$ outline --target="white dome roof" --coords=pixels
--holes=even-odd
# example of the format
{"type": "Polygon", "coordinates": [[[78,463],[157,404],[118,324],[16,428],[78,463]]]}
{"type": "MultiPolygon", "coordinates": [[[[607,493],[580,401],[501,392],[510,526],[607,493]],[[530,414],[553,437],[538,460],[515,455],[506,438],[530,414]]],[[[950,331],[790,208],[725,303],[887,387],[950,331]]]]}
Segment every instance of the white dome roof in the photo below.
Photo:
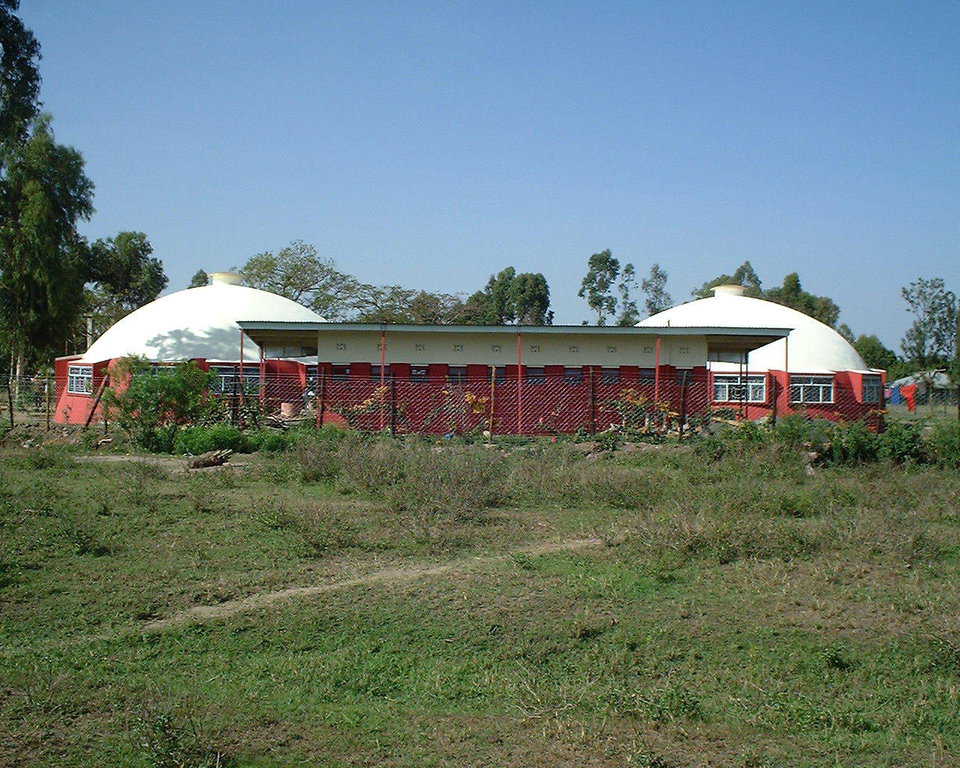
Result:
{"type": "MultiPolygon", "coordinates": [[[[242,286],[239,277],[230,273],[213,273],[211,285],[183,290],[159,298],[122,318],[93,343],[81,359],[82,362],[98,362],[132,355],[141,356],[153,361],[178,361],[199,358],[211,360],[235,361],[239,358],[240,338],[238,320],[263,321],[318,322],[324,320],[313,311],[287,298],[265,291],[242,286]]],[[[248,338],[244,338],[244,360],[259,360],[259,348],[248,338]]]]}
{"type": "MultiPolygon", "coordinates": [[[[813,318],[794,309],[765,300],[743,296],[741,286],[718,286],[713,297],[688,302],[656,314],[637,324],[643,327],[745,327],[792,328],[787,340],[779,339],[748,354],[747,367],[749,371],[783,370],[786,353],[790,372],[813,373],[847,370],[866,370],[866,365],[855,349],[835,330],[813,318]]],[[[739,365],[731,363],[710,363],[712,370],[736,370],[739,365]]]]}

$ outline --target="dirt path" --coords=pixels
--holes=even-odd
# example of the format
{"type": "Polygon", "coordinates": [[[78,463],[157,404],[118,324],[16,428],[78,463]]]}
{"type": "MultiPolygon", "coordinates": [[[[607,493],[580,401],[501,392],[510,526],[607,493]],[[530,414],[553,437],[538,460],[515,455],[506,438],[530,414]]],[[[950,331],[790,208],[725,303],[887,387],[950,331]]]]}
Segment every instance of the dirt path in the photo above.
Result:
{"type": "Polygon", "coordinates": [[[142,632],[154,632],[194,621],[203,621],[226,618],[242,612],[262,608],[282,601],[311,596],[348,588],[386,583],[401,583],[444,574],[467,571],[472,567],[502,561],[519,554],[538,555],[564,551],[572,551],[598,546],[603,542],[596,538],[580,539],[543,543],[520,548],[503,554],[470,557],[428,566],[415,566],[384,569],[348,579],[313,586],[293,587],[277,591],[262,593],[214,605],[200,605],[166,618],[152,621],[142,626],[142,632]]]}

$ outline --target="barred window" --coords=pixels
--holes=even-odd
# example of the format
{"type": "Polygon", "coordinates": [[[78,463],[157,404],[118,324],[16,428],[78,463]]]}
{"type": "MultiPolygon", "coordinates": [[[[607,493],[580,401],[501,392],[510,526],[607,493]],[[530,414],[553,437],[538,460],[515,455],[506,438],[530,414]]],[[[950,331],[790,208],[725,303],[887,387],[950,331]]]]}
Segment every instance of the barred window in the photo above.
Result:
{"type": "Polygon", "coordinates": [[[68,383],[67,392],[75,394],[92,394],[93,384],[93,375],[92,366],[68,366],[68,383]]]}
{"type": "Polygon", "coordinates": [[[834,402],[834,380],[832,376],[790,376],[790,395],[791,403],[806,403],[813,404],[834,402]]]}
{"type": "Polygon", "coordinates": [[[601,379],[602,383],[609,384],[618,383],[620,380],[620,368],[603,368],[601,372],[601,379]]]}
{"type": "Polygon", "coordinates": [[[872,376],[863,376],[863,396],[862,401],[865,403],[880,403],[882,398],[882,381],[880,375],[872,376]]]}
{"type": "Polygon", "coordinates": [[[546,382],[546,376],[544,367],[528,367],[526,369],[526,379],[528,383],[535,384],[541,384],[546,382]]]}
{"type": "Polygon", "coordinates": [[[737,375],[715,375],[713,386],[713,401],[718,402],[744,402],[761,403],[766,402],[766,377],[762,375],[741,376],[737,375]]]}
{"type": "Polygon", "coordinates": [[[466,366],[450,366],[448,369],[448,381],[452,384],[462,385],[466,383],[467,379],[467,370],[466,366]]]}
{"type": "Polygon", "coordinates": [[[238,366],[211,366],[210,370],[215,374],[212,390],[215,394],[227,395],[240,394],[242,390],[243,395],[257,395],[260,390],[260,378],[258,366],[252,365],[244,365],[240,376],[238,379],[238,366]]]}
{"type": "Polygon", "coordinates": [[[583,383],[584,377],[582,368],[576,367],[565,368],[564,375],[564,382],[570,384],[579,385],[583,383]]]}

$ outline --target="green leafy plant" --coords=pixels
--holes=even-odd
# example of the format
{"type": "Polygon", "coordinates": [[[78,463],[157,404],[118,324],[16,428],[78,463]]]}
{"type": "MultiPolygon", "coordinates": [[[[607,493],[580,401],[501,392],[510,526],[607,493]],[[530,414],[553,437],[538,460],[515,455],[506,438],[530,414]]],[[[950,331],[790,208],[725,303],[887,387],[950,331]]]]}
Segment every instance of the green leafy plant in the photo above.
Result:
{"type": "Polygon", "coordinates": [[[218,420],[220,405],[208,392],[214,376],[191,361],[167,367],[161,372],[155,371],[146,360],[131,357],[120,360],[112,367],[110,373],[115,385],[104,392],[104,403],[110,416],[137,446],[152,452],[173,452],[178,431],[184,424],[209,422],[218,420]]]}

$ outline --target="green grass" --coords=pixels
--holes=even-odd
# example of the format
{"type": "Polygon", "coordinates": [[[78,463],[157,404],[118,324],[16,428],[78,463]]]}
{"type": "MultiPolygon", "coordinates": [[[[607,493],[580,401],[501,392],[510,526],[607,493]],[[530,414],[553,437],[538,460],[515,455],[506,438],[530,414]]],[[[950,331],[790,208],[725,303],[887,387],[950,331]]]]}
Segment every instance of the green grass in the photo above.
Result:
{"type": "Polygon", "coordinates": [[[449,766],[949,766],[960,760],[960,589],[960,476],[956,471],[879,463],[805,473],[800,456],[765,445],[712,461],[684,447],[587,460],[560,446],[505,455],[490,448],[364,445],[316,446],[296,456],[255,456],[244,470],[188,475],[130,463],[80,464],[65,450],[0,453],[0,765],[23,766],[449,766]],[[350,586],[151,632],[144,625],[198,605],[212,605],[291,586],[325,584],[395,568],[407,569],[444,563],[452,568],[426,576],[350,586]],[[600,545],[537,555],[532,544],[598,536],[600,545]],[[490,506],[472,509],[452,499],[455,492],[490,506]],[[448,488],[462,476],[485,488],[448,488]]]}

